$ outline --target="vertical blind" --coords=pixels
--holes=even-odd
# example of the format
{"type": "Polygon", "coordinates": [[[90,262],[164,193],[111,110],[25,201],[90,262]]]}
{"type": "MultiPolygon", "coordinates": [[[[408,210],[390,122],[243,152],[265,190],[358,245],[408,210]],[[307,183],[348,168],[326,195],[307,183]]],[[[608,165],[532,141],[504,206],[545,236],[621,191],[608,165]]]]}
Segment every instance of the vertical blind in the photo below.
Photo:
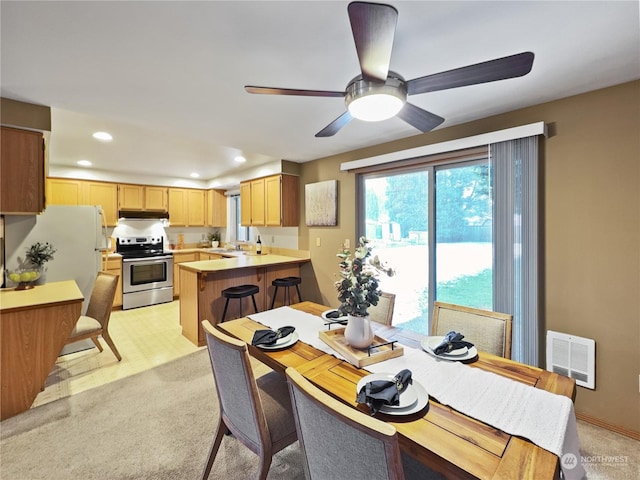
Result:
{"type": "Polygon", "coordinates": [[[539,290],[538,259],[539,255],[538,238],[538,135],[489,145],[489,156],[493,172],[494,216],[493,232],[494,240],[494,310],[511,313],[513,317],[512,359],[532,365],[539,365],[539,290]]]}

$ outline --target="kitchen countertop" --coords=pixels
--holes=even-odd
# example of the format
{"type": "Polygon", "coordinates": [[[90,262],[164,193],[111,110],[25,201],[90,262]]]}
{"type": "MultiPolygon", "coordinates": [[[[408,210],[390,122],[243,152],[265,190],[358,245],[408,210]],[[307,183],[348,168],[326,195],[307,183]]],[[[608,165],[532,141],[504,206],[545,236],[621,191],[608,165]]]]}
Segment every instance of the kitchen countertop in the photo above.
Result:
{"type": "Polygon", "coordinates": [[[284,264],[298,264],[310,262],[310,257],[295,257],[269,253],[262,255],[240,252],[224,252],[230,254],[235,253],[234,257],[230,258],[222,258],[214,260],[209,260],[181,263],[179,264],[180,268],[195,272],[202,273],[247,268],[284,264]]]}
{"type": "Polygon", "coordinates": [[[0,289],[0,310],[4,313],[17,310],[31,308],[42,305],[61,304],[79,301],[83,301],[84,298],[78,286],[74,280],[66,280],[68,281],[51,282],[41,285],[37,285],[32,289],[16,291],[15,288],[0,289]]]}

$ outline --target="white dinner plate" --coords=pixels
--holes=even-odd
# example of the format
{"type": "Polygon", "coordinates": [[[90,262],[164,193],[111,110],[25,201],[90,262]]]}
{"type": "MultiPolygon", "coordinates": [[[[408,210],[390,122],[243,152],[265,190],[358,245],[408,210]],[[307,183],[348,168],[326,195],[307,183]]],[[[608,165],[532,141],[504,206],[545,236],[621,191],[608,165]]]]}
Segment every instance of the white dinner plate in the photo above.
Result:
{"type": "Polygon", "coordinates": [[[422,349],[437,358],[450,361],[460,361],[472,359],[478,354],[476,347],[474,346],[467,348],[454,350],[454,351],[443,354],[437,355],[434,350],[443,340],[445,336],[430,336],[424,338],[421,342],[422,349]],[[458,352],[461,350],[467,350],[460,353],[458,352]]]}
{"type": "Polygon", "coordinates": [[[335,318],[331,318],[326,316],[327,314],[338,310],[336,309],[330,309],[323,312],[322,312],[321,316],[325,321],[330,322],[337,322],[349,320],[347,316],[342,316],[335,318]]]}
{"type": "MultiPolygon", "coordinates": [[[[400,406],[394,406],[384,405],[380,408],[379,412],[391,415],[409,415],[421,411],[427,405],[429,398],[427,391],[419,382],[413,379],[413,383],[400,395],[400,406]],[[409,401],[411,397],[402,398],[407,394],[411,395],[415,394],[415,399],[411,404],[409,401]]],[[[387,380],[393,379],[396,374],[382,373],[368,375],[362,378],[358,383],[356,387],[356,395],[368,381],[384,379],[387,380]]]]}
{"type": "Polygon", "coordinates": [[[295,331],[288,336],[278,339],[274,344],[266,345],[262,344],[256,346],[259,348],[268,350],[272,350],[284,348],[288,347],[294,344],[298,341],[299,337],[299,333],[295,331]]]}

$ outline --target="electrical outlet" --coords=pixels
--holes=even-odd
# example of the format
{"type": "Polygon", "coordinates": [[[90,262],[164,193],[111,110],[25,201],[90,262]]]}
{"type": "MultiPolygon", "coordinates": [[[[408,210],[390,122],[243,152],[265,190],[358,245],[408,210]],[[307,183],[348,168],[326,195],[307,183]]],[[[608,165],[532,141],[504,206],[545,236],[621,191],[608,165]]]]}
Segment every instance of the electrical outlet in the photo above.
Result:
{"type": "Polygon", "coordinates": [[[321,245],[321,241],[320,237],[317,237],[316,240],[316,247],[320,247],[321,245]]]}
{"type": "Polygon", "coordinates": [[[350,239],[346,238],[344,244],[345,248],[350,248],[350,239]]]}

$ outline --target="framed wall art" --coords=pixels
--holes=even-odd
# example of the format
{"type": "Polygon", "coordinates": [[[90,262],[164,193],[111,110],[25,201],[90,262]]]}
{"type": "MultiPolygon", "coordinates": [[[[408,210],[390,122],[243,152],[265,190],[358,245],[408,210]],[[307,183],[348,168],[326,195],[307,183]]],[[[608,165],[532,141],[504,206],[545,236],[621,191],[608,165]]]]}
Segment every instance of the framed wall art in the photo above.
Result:
{"type": "Polygon", "coordinates": [[[305,217],[307,226],[337,226],[337,180],[329,180],[305,185],[305,217]]]}

